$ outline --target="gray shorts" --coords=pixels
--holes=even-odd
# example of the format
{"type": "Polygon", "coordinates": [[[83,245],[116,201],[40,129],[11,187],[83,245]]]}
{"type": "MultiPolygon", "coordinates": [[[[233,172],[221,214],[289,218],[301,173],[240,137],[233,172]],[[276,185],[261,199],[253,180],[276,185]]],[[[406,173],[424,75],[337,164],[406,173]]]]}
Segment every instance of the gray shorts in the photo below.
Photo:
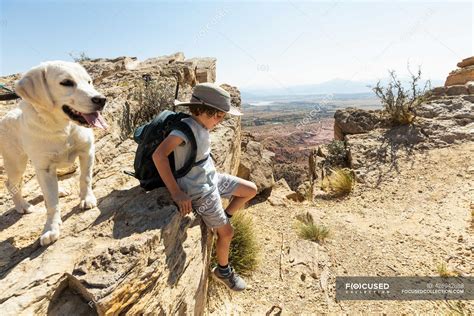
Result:
{"type": "Polygon", "coordinates": [[[221,198],[230,199],[240,182],[240,178],[224,173],[217,173],[217,189],[197,199],[192,201],[193,210],[202,217],[206,225],[210,228],[217,228],[230,222],[226,215],[223,208],[221,198]]]}

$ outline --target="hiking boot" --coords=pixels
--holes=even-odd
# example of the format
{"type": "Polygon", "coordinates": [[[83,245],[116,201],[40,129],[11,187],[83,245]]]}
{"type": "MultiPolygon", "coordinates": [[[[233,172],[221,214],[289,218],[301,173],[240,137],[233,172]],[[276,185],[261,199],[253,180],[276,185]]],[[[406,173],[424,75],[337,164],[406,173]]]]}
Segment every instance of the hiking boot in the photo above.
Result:
{"type": "Polygon", "coordinates": [[[240,291],[245,290],[246,286],[245,282],[239,275],[235,273],[233,268],[231,266],[231,271],[229,275],[228,276],[224,276],[220,274],[218,267],[217,266],[212,269],[212,273],[215,278],[222,283],[232,290],[236,291],[240,291]]]}

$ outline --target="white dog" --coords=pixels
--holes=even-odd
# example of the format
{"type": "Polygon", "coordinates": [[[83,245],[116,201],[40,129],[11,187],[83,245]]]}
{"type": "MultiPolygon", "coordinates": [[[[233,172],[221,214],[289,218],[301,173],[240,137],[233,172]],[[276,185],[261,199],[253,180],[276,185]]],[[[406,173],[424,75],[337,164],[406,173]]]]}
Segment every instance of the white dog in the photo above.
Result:
{"type": "Polygon", "coordinates": [[[93,208],[98,204],[91,188],[94,157],[94,136],[90,127],[107,128],[106,124],[100,114],[107,99],[93,88],[91,78],[81,65],[69,62],[55,61],[41,64],[27,72],[15,85],[15,92],[23,99],[17,108],[10,111],[0,121],[0,151],[4,160],[4,166],[8,179],[5,185],[12,196],[15,208],[20,213],[32,213],[34,207],[22,198],[22,176],[29,158],[34,168],[42,191],[47,211],[47,221],[40,239],[41,245],[47,245],[57,240],[60,234],[61,216],[58,204],[58,182],[56,169],[70,166],[78,156],[80,163],[80,206],[84,209],[93,208]]]}

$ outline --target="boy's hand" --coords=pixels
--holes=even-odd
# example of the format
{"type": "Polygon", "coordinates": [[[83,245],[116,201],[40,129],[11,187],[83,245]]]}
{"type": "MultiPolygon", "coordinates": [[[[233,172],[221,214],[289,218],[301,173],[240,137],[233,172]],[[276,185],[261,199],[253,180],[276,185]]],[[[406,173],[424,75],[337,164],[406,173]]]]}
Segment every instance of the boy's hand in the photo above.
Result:
{"type": "Polygon", "coordinates": [[[191,199],[186,193],[181,190],[172,195],[172,198],[179,208],[181,215],[185,215],[192,211],[192,208],[191,199]]]}

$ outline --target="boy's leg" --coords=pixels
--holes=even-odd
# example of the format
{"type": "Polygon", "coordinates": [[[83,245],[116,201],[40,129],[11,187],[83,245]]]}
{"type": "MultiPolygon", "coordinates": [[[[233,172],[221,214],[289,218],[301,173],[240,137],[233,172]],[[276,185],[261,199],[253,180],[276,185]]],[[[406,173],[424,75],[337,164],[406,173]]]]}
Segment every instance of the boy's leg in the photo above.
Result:
{"type": "Polygon", "coordinates": [[[216,246],[216,252],[217,256],[218,266],[212,270],[213,275],[221,282],[231,289],[235,291],[242,291],[247,287],[245,282],[239,275],[235,273],[228,260],[229,254],[230,245],[233,235],[233,229],[230,223],[224,225],[217,228],[217,234],[218,236],[216,246]]]}
{"type": "Polygon", "coordinates": [[[230,223],[229,223],[217,228],[217,234],[218,236],[216,244],[216,252],[218,264],[221,266],[226,266],[228,263],[230,245],[234,232],[233,228],[230,223]]]}
{"type": "Polygon", "coordinates": [[[225,214],[220,196],[217,189],[209,194],[200,198],[200,199],[192,201],[193,207],[197,214],[201,215],[202,218],[208,227],[217,231],[217,239],[216,248],[218,263],[222,266],[228,265],[228,257],[230,245],[234,232],[229,220],[225,214]]]}
{"type": "Polygon", "coordinates": [[[242,181],[237,187],[233,194],[233,196],[229,204],[225,210],[227,214],[232,215],[238,210],[245,205],[245,203],[252,199],[256,195],[257,191],[256,185],[252,182],[245,180],[240,180],[242,181]]]}
{"type": "Polygon", "coordinates": [[[218,266],[214,268],[212,272],[215,277],[231,289],[238,291],[246,289],[246,282],[237,274],[233,270],[229,264],[229,250],[234,231],[222,207],[222,202],[218,190],[216,190],[209,194],[197,200],[193,201],[193,208],[202,218],[208,227],[211,228],[216,229],[217,233],[216,249],[218,266]]]}

